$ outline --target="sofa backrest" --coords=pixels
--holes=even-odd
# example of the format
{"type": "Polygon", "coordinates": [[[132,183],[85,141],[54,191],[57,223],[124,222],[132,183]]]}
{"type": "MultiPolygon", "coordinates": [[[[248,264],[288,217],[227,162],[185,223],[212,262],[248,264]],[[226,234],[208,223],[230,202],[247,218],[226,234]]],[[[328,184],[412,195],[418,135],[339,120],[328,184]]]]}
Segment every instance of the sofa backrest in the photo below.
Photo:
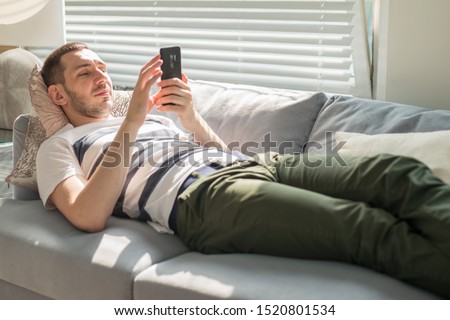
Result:
{"type": "MultiPolygon", "coordinates": [[[[190,85],[194,98],[194,102],[199,112],[213,129],[233,150],[242,152],[251,156],[260,153],[271,151],[286,153],[301,152],[308,139],[316,118],[328,98],[324,93],[287,90],[266,88],[254,86],[228,84],[205,81],[191,81],[190,85]]],[[[18,161],[25,145],[25,141],[30,115],[21,115],[15,121],[13,131],[14,164],[18,161]]],[[[26,200],[39,199],[39,193],[21,187],[13,186],[13,198],[26,200]]],[[[174,113],[162,113],[179,124],[174,113]]],[[[152,113],[158,114],[155,108],[152,113]]]]}

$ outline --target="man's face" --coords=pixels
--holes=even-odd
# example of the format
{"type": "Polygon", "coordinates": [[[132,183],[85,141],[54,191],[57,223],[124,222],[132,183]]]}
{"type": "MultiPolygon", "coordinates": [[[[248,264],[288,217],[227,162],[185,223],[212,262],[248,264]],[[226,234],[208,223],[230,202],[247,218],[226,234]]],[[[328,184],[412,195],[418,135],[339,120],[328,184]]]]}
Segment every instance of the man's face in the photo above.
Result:
{"type": "Polygon", "coordinates": [[[111,80],[108,75],[105,63],[92,51],[84,48],[83,50],[70,52],[66,54],[62,57],[61,61],[65,69],[64,72],[65,83],[63,85],[64,89],[67,94],[69,103],[73,110],[84,116],[95,118],[107,117],[110,113],[112,105],[112,85],[111,80]]]}

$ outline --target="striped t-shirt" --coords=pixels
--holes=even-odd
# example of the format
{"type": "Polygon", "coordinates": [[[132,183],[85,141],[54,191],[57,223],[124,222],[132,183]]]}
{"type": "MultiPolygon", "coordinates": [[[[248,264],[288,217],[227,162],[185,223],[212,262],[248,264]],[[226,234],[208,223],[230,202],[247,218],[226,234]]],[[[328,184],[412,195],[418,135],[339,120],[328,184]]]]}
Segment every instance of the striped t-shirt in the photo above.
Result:
{"type": "MultiPolygon", "coordinates": [[[[158,116],[148,115],[143,125],[140,129],[133,149],[127,177],[123,189],[115,206],[113,215],[135,219],[147,222],[159,231],[170,232],[168,221],[170,212],[175,200],[177,192],[184,180],[195,170],[213,161],[225,165],[233,162],[238,159],[232,155],[217,149],[206,149],[188,140],[185,133],[176,127],[170,119],[158,116]]],[[[114,138],[124,118],[116,118],[75,127],[69,124],[45,141],[39,149],[37,161],[37,179],[40,196],[46,208],[53,209],[53,205],[48,198],[60,182],[73,175],[82,175],[89,179],[101,161],[106,150],[114,138]]],[[[114,165],[122,161],[118,156],[107,165],[114,165]]]]}

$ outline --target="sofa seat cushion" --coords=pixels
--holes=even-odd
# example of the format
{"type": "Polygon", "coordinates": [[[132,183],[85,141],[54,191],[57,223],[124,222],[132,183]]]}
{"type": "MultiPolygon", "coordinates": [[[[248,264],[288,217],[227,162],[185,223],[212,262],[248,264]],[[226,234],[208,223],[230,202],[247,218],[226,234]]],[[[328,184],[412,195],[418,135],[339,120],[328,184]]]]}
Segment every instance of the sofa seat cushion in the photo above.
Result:
{"type": "Polygon", "coordinates": [[[8,282],[4,281],[0,279],[0,300],[48,300],[49,298],[32,291],[26,289],[22,287],[14,285],[8,282]]]}
{"type": "Polygon", "coordinates": [[[25,201],[10,199],[0,199],[0,279],[51,298],[58,299],[132,299],[132,286],[134,275],[156,263],[186,252],[187,248],[174,236],[159,234],[146,224],[124,219],[111,218],[104,232],[87,234],[76,229],[58,212],[44,209],[41,200],[25,201]]]}
{"type": "Polygon", "coordinates": [[[191,252],[151,266],[136,276],[134,288],[134,299],[286,299],[331,299],[335,300],[342,299],[437,299],[434,295],[374,271],[353,265],[337,262],[304,260],[245,254],[204,255],[199,253],[191,252]]]}

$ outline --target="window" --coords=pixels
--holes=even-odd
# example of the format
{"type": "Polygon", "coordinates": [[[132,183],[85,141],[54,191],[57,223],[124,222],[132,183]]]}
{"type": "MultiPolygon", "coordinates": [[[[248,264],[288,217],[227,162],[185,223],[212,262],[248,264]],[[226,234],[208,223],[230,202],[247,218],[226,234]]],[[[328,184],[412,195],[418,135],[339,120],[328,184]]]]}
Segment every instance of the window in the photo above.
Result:
{"type": "Polygon", "coordinates": [[[138,0],[130,1],[108,0],[89,1],[85,0],[65,0],[67,41],[84,41],[107,62],[114,84],[124,87],[133,87],[141,66],[162,47],[176,45],[182,48],[183,69],[190,78],[302,90],[351,94],[362,97],[371,97],[370,74],[365,15],[364,0],[255,1],[251,0],[243,1],[234,0],[216,1],[199,0],[195,1],[168,0],[150,1],[138,0]]]}

